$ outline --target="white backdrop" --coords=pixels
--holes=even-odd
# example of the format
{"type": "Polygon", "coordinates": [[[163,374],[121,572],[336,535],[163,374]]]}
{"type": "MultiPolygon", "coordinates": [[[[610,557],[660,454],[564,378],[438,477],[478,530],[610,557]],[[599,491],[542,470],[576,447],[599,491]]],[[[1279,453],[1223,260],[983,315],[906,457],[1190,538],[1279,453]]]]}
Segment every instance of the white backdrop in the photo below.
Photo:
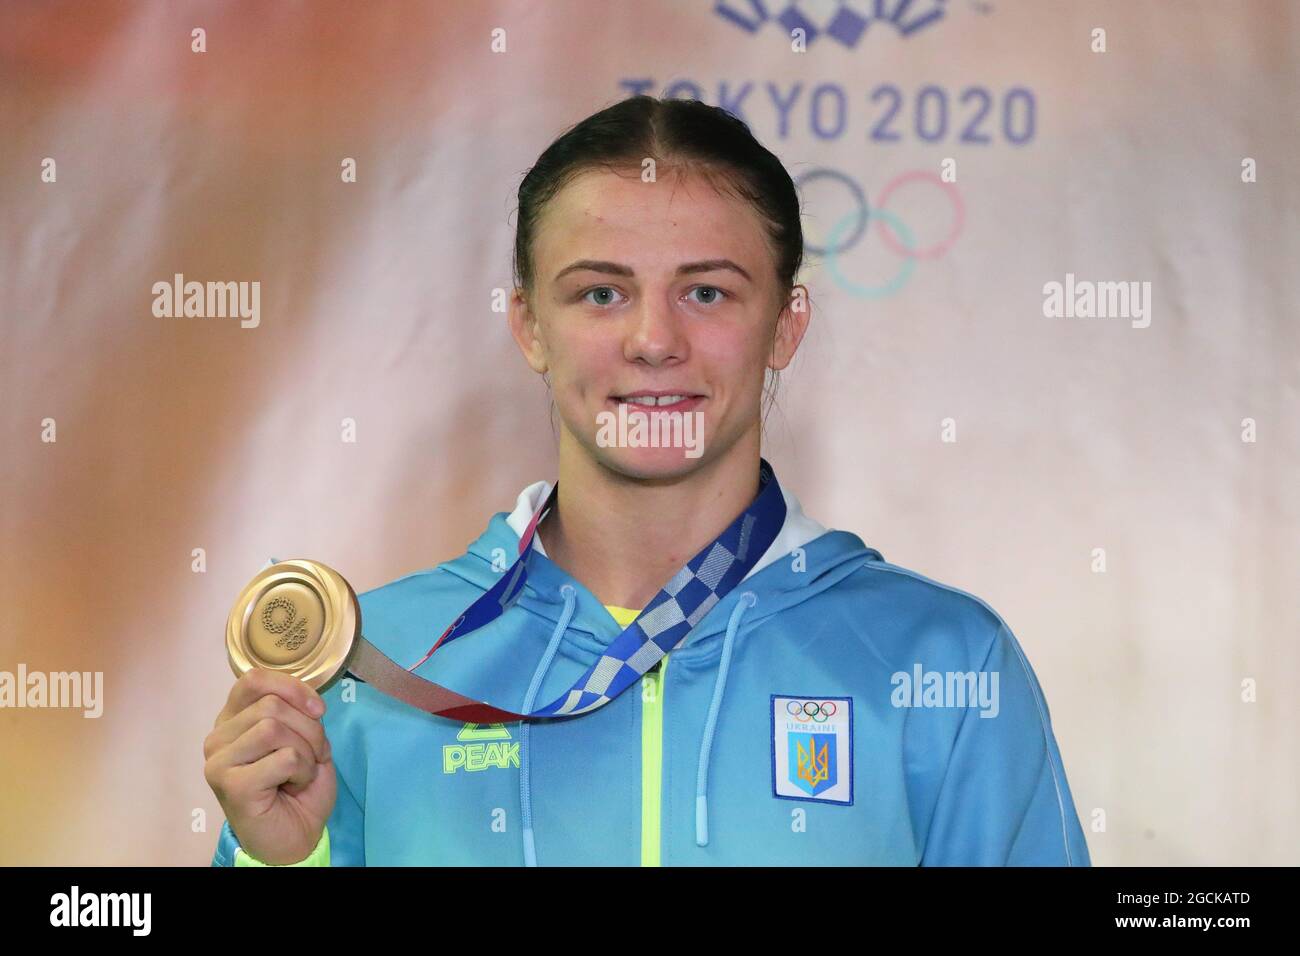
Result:
{"type": "Polygon", "coordinates": [[[815,519],[856,533],[893,561],[984,597],[1016,631],[1041,681],[1095,864],[1300,863],[1298,649],[1300,195],[1300,3],[916,1],[893,23],[896,0],[858,2],[792,4],[809,19],[806,51],[794,52],[781,2],[539,2],[6,4],[0,11],[0,427],[0,668],[104,672],[103,714],[0,707],[0,864],[203,864],[210,858],[222,815],[203,779],[201,746],[231,682],[220,641],[230,602],[267,557],[312,556],[337,567],[362,591],[454,556],[526,483],[555,474],[546,391],[521,360],[491,297],[507,285],[520,176],[562,129],[635,90],[695,96],[734,108],[801,182],[810,247],[845,246],[808,259],[814,323],[792,369],[784,373],[764,452],[815,519]],[[153,285],[185,279],[260,283],[259,322],[155,316],[153,285]],[[1150,282],[1150,320],[1043,316],[1045,283],[1150,282]],[[860,198],[873,212],[855,239],[860,198]]]}

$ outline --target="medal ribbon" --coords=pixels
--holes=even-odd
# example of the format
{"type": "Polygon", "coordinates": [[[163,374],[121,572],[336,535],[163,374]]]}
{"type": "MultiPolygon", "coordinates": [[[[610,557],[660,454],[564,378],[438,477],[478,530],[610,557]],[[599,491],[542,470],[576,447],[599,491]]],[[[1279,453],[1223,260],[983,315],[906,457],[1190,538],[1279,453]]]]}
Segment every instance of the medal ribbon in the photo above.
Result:
{"type": "Polygon", "coordinates": [[[537,526],[556,500],[558,482],[534,514],[520,539],[518,558],[499,581],[452,622],[422,659],[407,669],[399,667],[362,638],[350,671],[378,689],[434,714],[474,723],[494,723],[584,714],[603,706],[632,684],[683,641],[698,622],[746,576],[776,538],[786,518],[786,504],[771,466],[760,458],[760,491],[751,504],[720,536],[690,559],[644,608],[635,620],[606,648],[599,659],[569,689],[547,705],[525,714],[506,710],[464,696],[411,673],[447,643],[465,636],[496,619],[519,599],[527,579],[527,567],[537,526]]]}

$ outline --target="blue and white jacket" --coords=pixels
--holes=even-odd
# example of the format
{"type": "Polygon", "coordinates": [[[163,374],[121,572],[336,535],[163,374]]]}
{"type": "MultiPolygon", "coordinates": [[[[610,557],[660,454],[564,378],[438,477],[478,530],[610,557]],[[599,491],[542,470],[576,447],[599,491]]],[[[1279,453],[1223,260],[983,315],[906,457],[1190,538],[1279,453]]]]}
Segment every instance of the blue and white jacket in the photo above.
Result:
{"type": "MultiPolygon", "coordinates": [[[[827,529],[804,515],[795,497],[783,488],[788,513],[781,533],[746,578],[706,615],[661,667],[598,711],[572,718],[480,726],[429,715],[349,678],[327,690],[324,723],[338,774],[338,802],[327,824],[328,865],[1090,865],[1090,859],[1052,727],[1047,701],[1022,648],[1001,617],[979,598],[889,563],[852,533],[827,529]]],[[[564,693],[623,629],[597,598],[547,557],[535,536],[526,589],[516,604],[483,629],[444,646],[414,673],[503,708],[527,710],[564,693]]],[[[446,627],[508,568],[528,521],[551,487],[539,481],[522,491],[513,514],[497,513],[465,555],[358,595],[365,636],[403,667],[421,658],[446,627]]],[[[225,823],[212,865],[234,865],[238,838],[225,823]]]]}

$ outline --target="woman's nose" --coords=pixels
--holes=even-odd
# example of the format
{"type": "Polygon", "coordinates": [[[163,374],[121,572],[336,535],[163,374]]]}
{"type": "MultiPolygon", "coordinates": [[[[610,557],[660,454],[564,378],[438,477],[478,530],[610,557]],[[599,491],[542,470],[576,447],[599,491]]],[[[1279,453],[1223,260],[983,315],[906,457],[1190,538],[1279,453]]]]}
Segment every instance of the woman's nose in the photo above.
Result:
{"type": "Polygon", "coordinates": [[[625,357],[630,361],[641,359],[653,364],[659,364],[674,359],[685,359],[688,351],[688,343],[681,317],[675,314],[670,307],[659,301],[646,298],[633,318],[625,340],[625,357]]]}

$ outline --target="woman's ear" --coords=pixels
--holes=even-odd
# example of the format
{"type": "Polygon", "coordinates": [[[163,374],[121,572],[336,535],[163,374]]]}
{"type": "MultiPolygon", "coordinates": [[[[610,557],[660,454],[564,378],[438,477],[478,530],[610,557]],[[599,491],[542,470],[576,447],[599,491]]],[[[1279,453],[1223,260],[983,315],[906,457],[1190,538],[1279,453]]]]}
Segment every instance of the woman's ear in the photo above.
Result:
{"type": "Polygon", "coordinates": [[[529,365],[535,372],[544,373],[548,370],[545,346],[541,336],[540,322],[529,304],[523,290],[516,287],[513,291],[508,308],[508,322],[511,333],[529,365]]]}
{"type": "Polygon", "coordinates": [[[811,316],[810,303],[806,287],[802,285],[795,285],[777,318],[769,367],[778,371],[787,367],[792,359],[807,329],[811,316]]]}

